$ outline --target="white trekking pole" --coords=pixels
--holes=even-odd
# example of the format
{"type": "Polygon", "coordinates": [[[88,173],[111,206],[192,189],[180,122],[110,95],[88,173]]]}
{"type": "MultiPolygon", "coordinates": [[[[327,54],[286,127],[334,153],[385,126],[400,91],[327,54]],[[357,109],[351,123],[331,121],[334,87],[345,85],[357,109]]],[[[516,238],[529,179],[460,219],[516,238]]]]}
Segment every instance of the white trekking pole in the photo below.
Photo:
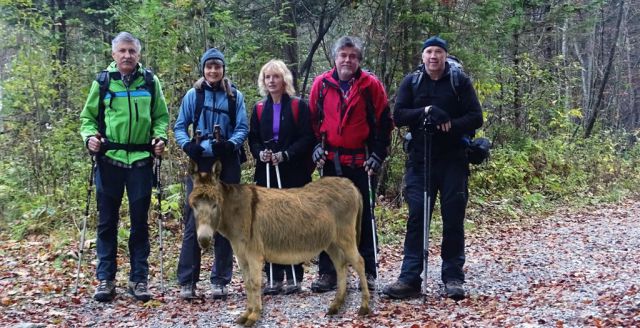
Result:
{"type": "MultiPolygon", "coordinates": [[[[266,184],[267,188],[271,188],[270,177],[270,162],[266,162],[265,164],[266,170],[266,184]]],[[[273,288],[273,267],[272,262],[269,262],[269,269],[270,273],[269,276],[269,280],[270,288],[273,288]]]]}
{"type": "MultiPolygon", "coordinates": [[[[280,189],[282,189],[281,179],[280,174],[279,167],[278,165],[274,165],[276,173],[277,181],[279,190],[280,189]]],[[[297,280],[294,266],[295,265],[291,264],[292,273],[294,282],[294,286],[297,286],[297,280]]]]}

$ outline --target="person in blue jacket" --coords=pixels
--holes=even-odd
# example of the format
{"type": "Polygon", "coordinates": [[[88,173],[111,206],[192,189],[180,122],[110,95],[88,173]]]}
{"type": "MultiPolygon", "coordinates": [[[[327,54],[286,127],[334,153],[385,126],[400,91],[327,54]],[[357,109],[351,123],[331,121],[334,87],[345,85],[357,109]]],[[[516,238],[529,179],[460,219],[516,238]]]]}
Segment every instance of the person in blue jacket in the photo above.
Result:
{"type": "MultiPolygon", "coordinates": [[[[200,68],[203,75],[186,94],[182,101],[179,114],[174,127],[176,142],[192,160],[196,162],[199,172],[210,172],[214,161],[220,160],[222,164],[221,181],[228,183],[239,183],[241,175],[241,149],[248,134],[248,121],[246,113],[243,94],[233,86],[225,76],[225,63],[223,53],[212,47],[201,56],[200,68]],[[188,127],[192,125],[193,136],[189,136],[188,127]]],[[[199,279],[201,260],[201,250],[197,242],[194,214],[188,203],[185,205],[184,232],[177,272],[178,281],[181,286],[180,297],[184,299],[196,298],[196,284],[199,279]]],[[[210,277],[213,299],[226,298],[228,291],[227,286],[232,278],[233,254],[229,241],[217,233],[214,237],[214,250],[215,258],[210,277]]],[[[193,183],[190,177],[186,178],[186,200],[193,189],[193,183]]]]}

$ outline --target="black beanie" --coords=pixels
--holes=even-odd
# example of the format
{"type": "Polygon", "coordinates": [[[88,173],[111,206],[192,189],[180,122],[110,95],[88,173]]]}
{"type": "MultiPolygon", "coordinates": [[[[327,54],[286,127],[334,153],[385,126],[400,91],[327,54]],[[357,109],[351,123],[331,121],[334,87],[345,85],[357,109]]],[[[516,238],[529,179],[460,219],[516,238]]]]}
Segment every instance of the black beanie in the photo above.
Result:
{"type": "Polygon", "coordinates": [[[447,41],[437,36],[433,36],[429,38],[423,43],[422,52],[426,48],[430,46],[436,46],[440,47],[446,51],[444,52],[448,52],[448,46],[447,41]]]}

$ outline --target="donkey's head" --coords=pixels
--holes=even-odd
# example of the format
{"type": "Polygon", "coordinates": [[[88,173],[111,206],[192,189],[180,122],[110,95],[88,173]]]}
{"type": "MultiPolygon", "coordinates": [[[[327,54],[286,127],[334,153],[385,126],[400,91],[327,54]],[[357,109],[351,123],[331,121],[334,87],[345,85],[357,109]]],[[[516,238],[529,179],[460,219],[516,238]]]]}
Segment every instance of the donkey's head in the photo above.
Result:
{"type": "Polygon", "coordinates": [[[221,185],[219,179],[221,168],[221,164],[218,160],[214,164],[211,172],[198,172],[196,164],[192,160],[190,168],[190,173],[194,183],[192,192],[189,197],[189,203],[193,211],[196,225],[198,243],[202,249],[206,249],[210,247],[212,238],[218,227],[221,217],[221,210],[223,202],[223,196],[221,192],[221,185]]]}

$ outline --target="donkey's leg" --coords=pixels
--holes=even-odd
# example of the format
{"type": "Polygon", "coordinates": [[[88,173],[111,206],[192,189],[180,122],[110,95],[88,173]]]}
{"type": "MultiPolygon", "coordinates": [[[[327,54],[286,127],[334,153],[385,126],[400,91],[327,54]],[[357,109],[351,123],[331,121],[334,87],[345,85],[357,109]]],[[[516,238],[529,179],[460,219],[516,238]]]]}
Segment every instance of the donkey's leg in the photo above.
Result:
{"type": "Polygon", "coordinates": [[[237,253],[236,255],[238,262],[241,271],[247,297],[247,305],[245,311],[236,319],[236,323],[241,325],[244,324],[252,311],[249,300],[249,295],[248,291],[249,289],[248,287],[250,283],[249,274],[248,275],[249,269],[248,263],[244,256],[240,257],[237,253]]]}
{"type": "Polygon", "coordinates": [[[346,265],[344,252],[334,243],[333,243],[327,248],[326,253],[328,254],[332,261],[336,271],[337,283],[337,290],[336,295],[334,300],[331,304],[327,313],[329,315],[336,314],[344,302],[345,297],[346,293],[346,265]]]}
{"type": "Polygon", "coordinates": [[[248,300],[250,305],[250,313],[244,325],[247,327],[251,326],[260,319],[262,308],[261,290],[262,280],[262,268],[264,265],[264,258],[260,255],[252,255],[253,256],[248,256],[247,260],[248,264],[248,271],[247,278],[250,283],[245,285],[247,289],[248,300]]]}
{"type": "Polygon", "coordinates": [[[361,296],[361,306],[358,313],[360,315],[365,315],[370,313],[369,301],[370,299],[370,294],[365,273],[364,264],[364,260],[360,254],[356,245],[354,241],[350,247],[344,248],[345,257],[347,262],[352,265],[359,277],[360,282],[361,296]]]}

